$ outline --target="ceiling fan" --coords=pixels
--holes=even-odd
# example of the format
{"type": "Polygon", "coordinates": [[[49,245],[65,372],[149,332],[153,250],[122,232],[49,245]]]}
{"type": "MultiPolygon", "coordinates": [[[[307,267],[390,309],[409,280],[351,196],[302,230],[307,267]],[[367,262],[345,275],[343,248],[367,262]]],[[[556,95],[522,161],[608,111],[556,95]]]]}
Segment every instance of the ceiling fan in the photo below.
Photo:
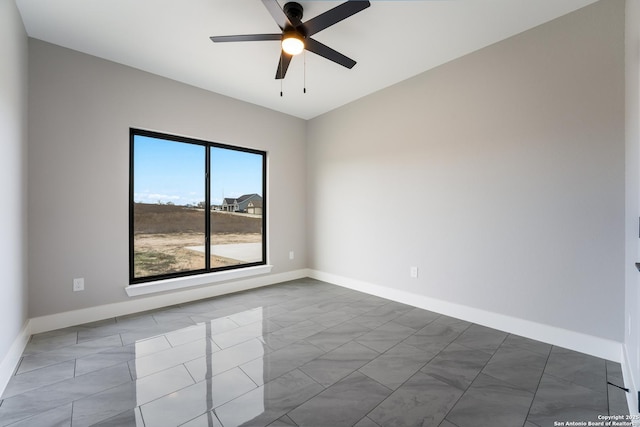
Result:
{"type": "Polygon", "coordinates": [[[311,36],[371,6],[369,1],[355,0],[349,0],[305,22],[301,21],[303,14],[303,6],[296,2],[287,2],[282,9],[276,0],[261,0],[282,31],[276,34],[262,34],[215,36],[209,38],[214,42],[265,41],[281,41],[282,49],[275,78],[280,79],[284,78],[292,58],[306,49],[340,65],[350,69],[356,64],[354,60],[315,40],[311,36]]]}

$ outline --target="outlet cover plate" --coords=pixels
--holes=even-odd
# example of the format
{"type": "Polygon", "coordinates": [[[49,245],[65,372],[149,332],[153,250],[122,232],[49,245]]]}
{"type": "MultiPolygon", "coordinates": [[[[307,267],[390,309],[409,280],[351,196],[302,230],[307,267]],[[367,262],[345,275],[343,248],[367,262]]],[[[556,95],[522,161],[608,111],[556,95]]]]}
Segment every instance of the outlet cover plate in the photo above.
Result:
{"type": "Polygon", "coordinates": [[[84,278],[76,278],[74,279],[73,280],[73,291],[75,292],[80,291],[84,291],[84,278]]]}

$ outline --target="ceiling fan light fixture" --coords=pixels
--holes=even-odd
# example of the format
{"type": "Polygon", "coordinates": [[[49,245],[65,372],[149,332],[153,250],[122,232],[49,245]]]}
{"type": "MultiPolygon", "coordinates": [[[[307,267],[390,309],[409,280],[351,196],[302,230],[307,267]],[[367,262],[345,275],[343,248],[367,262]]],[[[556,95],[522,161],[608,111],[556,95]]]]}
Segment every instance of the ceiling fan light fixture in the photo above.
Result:
{"type": "Polygon", "coordinates": [[[283,35],[281,45],[282,43],[282,50],[286,53],[293,56],[299,54],[303,51],[305,47],[303,39],[301,35],[294,31],[290,31],[292,32],[287,32],[283,35]]]}

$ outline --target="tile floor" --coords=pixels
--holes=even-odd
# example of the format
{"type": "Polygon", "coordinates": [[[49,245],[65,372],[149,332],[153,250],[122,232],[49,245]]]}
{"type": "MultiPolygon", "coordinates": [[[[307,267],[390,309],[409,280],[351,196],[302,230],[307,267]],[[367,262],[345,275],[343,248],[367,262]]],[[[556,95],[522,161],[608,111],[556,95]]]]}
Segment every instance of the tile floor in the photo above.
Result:
{"type": "Polygon", "coordinates": [[[0,402],[0,426],[190,426],[338,426],[543,427],[574,421],[598,421],[598,415],[621,415],[627,412],[624,392],[606,382],[623,383],[619,364],[310,279],[303,279],[259,289],[34,335],[0,402]]]}

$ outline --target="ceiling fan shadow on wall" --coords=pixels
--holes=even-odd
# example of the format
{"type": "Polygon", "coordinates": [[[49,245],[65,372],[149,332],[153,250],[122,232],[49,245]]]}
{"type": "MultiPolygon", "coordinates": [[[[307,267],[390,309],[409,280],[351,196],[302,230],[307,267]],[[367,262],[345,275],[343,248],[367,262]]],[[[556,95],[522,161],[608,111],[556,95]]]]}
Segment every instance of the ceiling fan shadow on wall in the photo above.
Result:
{"type": "Polygon", "coordinates": [[[217,36],[209,37],[214,43],[227,42],[254,41],[280,41],[282,47],[275,78],[280,80],[284,78],[292,58],[304,50],[310,51],[338,64],[350,69],[356,64],[354,60],[319,42],[311,37],[315,34],[369,7],[370,1],[350,0],[335,7],[305,22],[301,21],[303,14],[303,7],[297,2],[287,2],[282,9],[276,0],[261,0],[280,28],[282,33],[217,36]]]}

